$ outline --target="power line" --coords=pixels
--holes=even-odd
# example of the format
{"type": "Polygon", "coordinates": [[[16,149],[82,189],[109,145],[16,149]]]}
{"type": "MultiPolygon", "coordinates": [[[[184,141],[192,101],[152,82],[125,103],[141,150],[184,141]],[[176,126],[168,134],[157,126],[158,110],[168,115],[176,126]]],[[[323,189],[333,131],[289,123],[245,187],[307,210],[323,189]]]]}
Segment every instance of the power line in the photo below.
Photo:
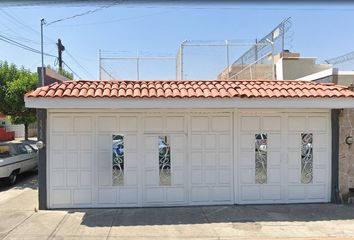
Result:
{"type": "Polygon", "coordinates": [[[82,66],[79,62],[79,61],[76,60],[73,55],[69,53],[67,49],[66,48],[65,53],[67,53],[70,58],[82,69],[85,73],[94,79],[95,77],[82,66]]]}
{"type": "Polygon", "coordinates": [[[14,29],[7,26],[3,23],[2,26],[6,28],[6,30],[2,30],[1,32],[0,30],[0,33],[2,33],[7,36],[12,38],[13,39],[19,40],[22,41],[29,43],[36,44],[40,44],[40,43],[31,39],[19,36],[18,33],[13,30],[14,29]],[[5,31],[7,32],[5,33],[4,31],[5,31]]]}
{"type": "MultiPolygon", "coordinates": [[[[4,10],[2,9],[0,9],[0,10],[4,15],[5,16],[14,23],[21,27],[23,29],[25,29],[37,35],[37,36],[40,35],[40,32],[25,23],[17,17],[16,18],[14,13],[10,14],[4,10]]],[[[55,41],[52,39],[46,36],[43,36],[52,43],[49,44],[55,44],[55,41]]],[[[41,44],[38,42],[36,42],[31,39],[28,39],[27,37],[27,39],[36,44],[41,44]]],[[[5,26],[8,29],[12,32],[16,33],[16,32],[12,30],[12,29],[5,26]]]]}
{"type": "Polygon", "coordinates": [[[174,12],[174,10],[169,10],[171,11],[165,11],[149,14],[139,15],[141,16],[130,17],[115,19],[104,21],[96,22],[92,22],[80,24],[70,25],[61,25],[57,27],[74,27],[87,26],[96,25],[113,23],[118,22],[124,21],[131,20],[139,19],[153,16],[165,14],[174,12]]]}
{"type": "Polygon", "coordinates": [[[65,61],[62,61],[64,65],[68,67],[72,72],[72,73],[78,77],[80,79],[82,79],[76,72],[71,69],[73,68],[71,68],[67,65],[65,61]]]}
{"type": "MultiPolygon", "coordinates": [[[[2,35],[0,35],[0,41],[6,42],[15,46],[19,47],[28,51],[35,52],[33,53],[41,54],[41,51],[33,48],[21,43],[14,40],[6,37],[2,35]]],[[[43,53],[43,55],[44,55],[57,58],[57,57],[51,54],[47,53],[43,53]]]]}
{"type": "Polygon", "coordinates": [[[52,21],[45,25],[47,25],[48,26],[53,24],[59,22],[75,18],[87,15],[92,14],[96,12],[101,11],[101,10],[109,8],[118,4],[119,3],[123,2],[123,0],[119,0],[121,1],[116,1],[111,4],[102,6],[97,8],[93,10],[89,10],[85,12],[78,14],[73,15],[69,17],[64,18],[52,21]]]}
{"type": "Polygon", "coordinates": [[[20,26],[24,29],[30,30],[30,31],[35,33],[37,34],[40,33],[31,27],[27,25],[22,22],[21,22],[15,17],[10,14],[4,10],[2,9],[0,9],[0,11],[8,17],[8,19],[12,20],[12,22],[20,26]]]}
{"type": "Polygon", "coordinates": [[[193,10],[241,10],[241,11],[245,10],[249,10],[280,11],[344,11],[342,12],[349,11],[354,11],[354,7],[344,7],[340,8],[338,7],[334,8],[330,7],[295,7],[297,6],[292,7],[289,5],[286,7],[254,7],[226,6],[215,6],[217,5],[211,6],[184,6],[170,5],[166,6],[162,5],[158,6],[154,6],[148,5],[149,6],[137,5],[122,5],[122,8],[129,8],[162,9],[188,10],[190,9],[193,10]]]}
{"type": "MultiPolygon", "coordinates": [[[[32,69],[36,67],[36,65],[37,67],[39,63],[40,65],[41,60],[40,60],[36,62],[35,62],[30,69],[32,69]]],[[[54,59],[53,66],[56,66],[56,63],[55,62],[59,59],[55,58],[54,59]]],[[[56,48],[56,46],[55,46],[48,52],[53,52],[56,48]]]]}
{"type": "Polygon", "coordinates": [[[10,38],[14,40],[21,41],[27,43],[33,44],[40,45],[40,43],[31,39],[16,35],[8,34],[2,31],[0,31],[0,33],[1,33],[5,35],[5,34],[10,38]]]}
{"type": "MultiPolygon", "coordinates": [[[[29,51],[39,54],[41,54],[41,51],[38,50],[21,43],[6,37],[2,35],[0,35],[0,41],[2,41],[23,49],[29,51]]],[[[76,72],[63,61],[62,61],[73,73],[74,74],[80,79],[82,79],[76,72]]],[[[57,59],[57,56],[47,53],[44,52],[43,55],[53,57],[56,59],[57,59]]]]}
{"type": "Polygon", "coordinates": [[[288,7],[250,7],[244,6],[246,7],[234,6],[216,6],[218,5],[210,6],[184,6],[170,5],[166,6],[162,5],[158,6],[146,5],[145,6],[141,5],[126,5],[121,7],[130,8],[140,8],[157,9],[161,8],[166,9],[182,9],[189,10],[187,9],[200,10],[252,10],[278,11],[276,10],[284,11],[292,10],[297,11],[354,11],[354,8],[345,7],[343,8],[319,7],[291,7],[291,5],[288,5],[288,7]]]}
{"type": "MultiPolygon", "coordinates": [[[[107,71],[106,70],[104,67],[100,66],[101,70],[105,72],[110,78],[110,80],[114,80],[118,78],[115,78],[112,74],[107,71]]],[[[101,80],[101,75],[100,78],[101,80]]]]}

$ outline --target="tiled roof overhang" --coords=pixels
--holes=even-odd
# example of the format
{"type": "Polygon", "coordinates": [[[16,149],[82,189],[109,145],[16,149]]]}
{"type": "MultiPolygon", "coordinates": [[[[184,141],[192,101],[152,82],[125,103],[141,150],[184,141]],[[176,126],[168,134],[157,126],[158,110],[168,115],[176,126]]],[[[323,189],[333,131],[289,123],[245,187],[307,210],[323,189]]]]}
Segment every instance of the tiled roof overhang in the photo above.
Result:
{"type": "Polygon", "coordinates": [[[307,81],[288,81],[280,80],[276,81],[268,80],[249,80],[211,81],[134,81],[106,81],[102,80],[92,81],[79,80],[77,81],[69,81],[53,84],[39,88],[26,94],[26,98],[115,98],[120,99],[124,98],[129,99],[134,98],[145,99],[184,98],[182,99],[195,98],[290,98],[354,98],[354,92],[347,87],[338,85],[318,83],[307,81]]]}

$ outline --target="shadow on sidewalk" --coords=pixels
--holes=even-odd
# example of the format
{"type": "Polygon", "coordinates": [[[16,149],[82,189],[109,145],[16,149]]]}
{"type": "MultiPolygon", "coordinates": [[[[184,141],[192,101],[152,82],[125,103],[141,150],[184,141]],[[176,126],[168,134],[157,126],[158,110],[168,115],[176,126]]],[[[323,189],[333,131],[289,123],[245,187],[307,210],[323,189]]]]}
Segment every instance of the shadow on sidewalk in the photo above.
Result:
{"type": "Polygon", "coordinates": [[[23,189],[30,188],[35,190],[38,189],[38,180],[37,176],[38,172],[36,171],[28,171],[30,172],[25,172],[21,174],[18,175],[17,180],[15,185],[9,185],[7,179],[0,179],[0,192],[3,192],[12,189],[23,189]]]}
{"type": "Polygon", "coordinates": [[[265,222],[290,221],[303,221],[307,222],[312,221],[345,220],[354,220],[354,205],[318,204],[292,204],[290,205],[244,205],[222,206],[188,207],[140,208],[108,209],[94,209],[68,210],[69,214],[80,212],[84,214],[81,224],[90,227],[120,226],[166,225],[191,224],[220,223],[238,223],[257,222],[261,221],[265,222]]]}

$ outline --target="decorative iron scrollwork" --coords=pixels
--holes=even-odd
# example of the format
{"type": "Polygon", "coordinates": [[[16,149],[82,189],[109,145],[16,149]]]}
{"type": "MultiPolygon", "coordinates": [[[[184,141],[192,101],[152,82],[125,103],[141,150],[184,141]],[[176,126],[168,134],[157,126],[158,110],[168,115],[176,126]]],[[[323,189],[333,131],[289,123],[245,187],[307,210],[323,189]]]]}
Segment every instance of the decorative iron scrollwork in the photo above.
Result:
{"type": "Polygon", "coordinates": [[[167,136],[159,136],[158,140],[159,158],[159,184],[164,186],[168,186],[171,185],[171,150],[170,146],[169,137],[167,136]]]}
{"type": "Polygon", "coordinates": [[[311,133],[302,133],[301,136],[302,141],[301,144],[301,183],[306,184],[312,183],[313,179],[313,134],[311,133]]]}
{"type": "Polygon", "coordinates": [[[112,180],[113,184],[111,185],[115,186],[124,185],[124,136],[122,135],[113,135],[112,140],[112,157],[113,161],[112,170],[112,180]]]}
{"type": "Polygon", "coordinates": [[[258,134],[255,134],[255,182],[258,184],[263,184],[267,182],[267,134],[263,134],[262,133],[258,134]]]}

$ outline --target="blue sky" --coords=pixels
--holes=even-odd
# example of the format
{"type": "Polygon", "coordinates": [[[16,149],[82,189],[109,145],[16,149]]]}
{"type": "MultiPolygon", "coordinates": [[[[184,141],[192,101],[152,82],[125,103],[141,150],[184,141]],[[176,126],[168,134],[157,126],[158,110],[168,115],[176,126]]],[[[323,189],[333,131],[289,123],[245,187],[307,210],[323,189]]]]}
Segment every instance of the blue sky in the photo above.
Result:
{"type": "MultiPolygon", "coordinates": [[[[285,18],[292,17],[293,26],[285,47],[295,52],[300,52],[302,56],[315,56],[319,58],[319,62],[354,50],[354,33],[353,29],[354,17],[354,5],[326,5],[297,3],[290,5],[231,4],[213,5],[180,4],[176,5],[119,4],[92,14],[60,22],[44,27],[45,37],[45,52],[57,55],[55,40],[60,37],[67,50],[63,53],[63,60],[83,79],[98,79],[99,69],[98,53],[99,49],[119,52],[120,56],[135,56],[138,48],[142,55],[157,55],[172,56],[176,54],[180,43],[184,40],[214,40],[237,39],[244,41],[252,41],[256,38],[261,38],[285,18]],[[81,67],[70,57],[72,56],[79,62],[81,67]]],[[[44,18],[49,22],[97,8],[97,5],[89,5],[84,7],[56,5],[56,6],[5,7],[0,10],[0,34],[40,50],[40,19],[44,18]]],[[[0,41],[0,60],[6,60],[34,71],[40,64],[40,55],[23,50],[0,41]]],[[[144,66],[151,73],[142,73],[143,77],[150,78],[155,74],[156,78],[173,78],[174,63],[160,62],[144,66]]],[[[128,67],[126,62],[121,64],[117,62],[110,67],[116,76],[123,78],[133,78],[134,74],[130,73],[132,66],[128,67]]],[[[206,76],[212,78],[209,73],[205,75],[199,75],[192,71],[202,72],[203,64],[197,68],[198,62],[202,57],[197,57],[189,62],[194,70],[189,70],[190,77],[206,76]]],[[[206,54],[205,48],[202,55],[217,58],[217,53],[213,56],[215,49],[206,54]]],[[[46,56],[44,63],[54,65],[54,59],[46,56]]]]}

